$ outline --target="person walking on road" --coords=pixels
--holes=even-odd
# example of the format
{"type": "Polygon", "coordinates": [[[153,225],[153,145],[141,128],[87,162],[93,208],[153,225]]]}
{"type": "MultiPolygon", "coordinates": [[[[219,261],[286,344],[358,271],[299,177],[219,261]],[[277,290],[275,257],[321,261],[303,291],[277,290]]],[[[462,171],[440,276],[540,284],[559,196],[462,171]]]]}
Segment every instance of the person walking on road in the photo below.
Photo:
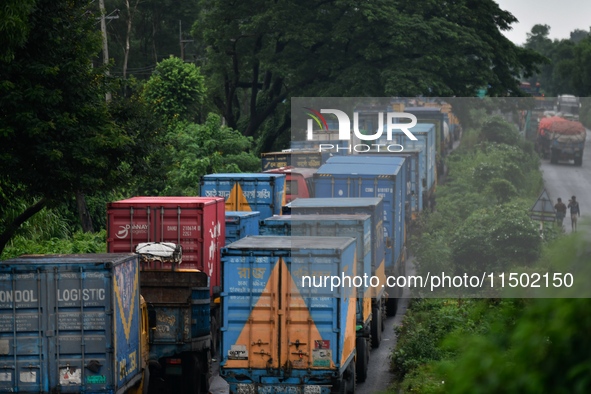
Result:
{"type": "Polygon", "coordinates": [[[577,224],[577,220],[579,216],[580,218],[580,208],[575,196],[572,196],[571,200],[569,200],[568,208],[570,209],[571,221],[572,231],[576,232],[577,224]]]}
{"type": "Polygon", "coordinates": [[[562,202],[561,198],[558,198],[556,203],[554,207],[556,212],[556,220],[561,229],[563,228],[563,220],[566,216],[567,206],[562,202]]]}

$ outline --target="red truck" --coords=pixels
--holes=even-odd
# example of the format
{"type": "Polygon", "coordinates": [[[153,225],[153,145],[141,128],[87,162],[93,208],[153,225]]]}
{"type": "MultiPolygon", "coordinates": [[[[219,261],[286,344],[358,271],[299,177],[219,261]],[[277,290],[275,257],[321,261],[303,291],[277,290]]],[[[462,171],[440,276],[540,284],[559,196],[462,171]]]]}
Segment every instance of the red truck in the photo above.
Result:
{"type": "Polygon", "coordinates": [[[586,129],[580,122],[568,120],[560,117],[554,116],[555,117],[544,118],[539,122],[537,139],[536,144],[537,151],[545,158],[549,158],[551,163],[555,164],[559,161],[564,161],[573,160],[576,166],[582,166],[583,153],[586,137],[586,129]]]}
{"type": "Polygon", "coordinates": [[[286,175],[286,204],[297,198],[308,198],[313,197],[313,175],[317,172],[317,168],[298,168],[290,166],[287,166],[265,171],[267,173],[278,173],[286,175]]]}

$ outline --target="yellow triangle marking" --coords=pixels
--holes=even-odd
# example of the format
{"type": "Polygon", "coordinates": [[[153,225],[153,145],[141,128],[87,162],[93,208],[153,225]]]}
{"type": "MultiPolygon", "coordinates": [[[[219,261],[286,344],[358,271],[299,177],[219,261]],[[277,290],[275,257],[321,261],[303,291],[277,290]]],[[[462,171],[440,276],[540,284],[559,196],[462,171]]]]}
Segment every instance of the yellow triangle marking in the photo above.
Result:
{"type": "Polygon", "coordinates": [[[126,315],[122,300],[121,295],[120,287],[116,275],[114,281],[115,287],[115,291],[118,305],[121,315],[122,322],[124,329],[124,333],[127,341],[129,342],[130,331],[135,309],[134,307],[137,289],[138,279],[138,275],[136,271],[134,277],[134,282],[132,288],[132,297],[129,306],[129,316],[126,315]]]}
{"type": "MultiPolygon", "coordinates": [[[[230,210],[241,211],[253,211],[246,197],[245,196],[240,184],[236,182],[232,190],[231,195],[233,198],[231,205],[230,210]]],[[[228,202],[226,202],[226,208],[228,211],[228,202]]]]}
{"type": "Polygon", "coordinates": [[[277,342],[278,336],[278,324],[276,311],[278,306],[278,301],[277,286],[279,275],[279,264],[275,264],[271,272],[267,282],[255,305],[253,305],[248,321],[246,321],[234,345],[245,345],[248,352],[248,360],[227,360],[226,368],[266,368],[268,359],[272,359],[273,363],[272,367],[277,367],[278,358],[277,355],[278,346],[277,342]]]}

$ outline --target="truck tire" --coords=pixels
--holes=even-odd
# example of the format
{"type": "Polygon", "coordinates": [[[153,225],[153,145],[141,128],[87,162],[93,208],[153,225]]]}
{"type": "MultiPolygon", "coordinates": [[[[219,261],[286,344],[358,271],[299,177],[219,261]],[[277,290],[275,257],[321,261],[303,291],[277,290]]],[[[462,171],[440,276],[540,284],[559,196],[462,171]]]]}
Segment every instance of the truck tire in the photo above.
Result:
{"type": "Polygon", "coordinates": [[[397,308],[398,304],[398,299],[393,297],[389,298],[386,303],[386,308],[387,316],[391,317],[396,315],[397,308]]]}
{"type": "Polygon", "coordinates": [[[208,350],[202,357],[204,358],[201,363],[202,368],[201,389],[201,393],[209,393],[210,383],[211,378],[212,374],[211,367],[212,369],[211,362],[211,354],[208,350]]]}
{"type": "Polygon", "coordinates": [[[381,311],[378,305],[372,308],[372,319],[370,324],[371,340],[373,348],[378,348],[381,342],[382,328],[382,320],[381,311]]]}
{"type": "Polygon", "coordinates": [[[356,384],[356,379],[355,366],[353,362],[350,362],[343,374],[340,378],[335,381],[331,390],[331,393],[336,394],[355,394],[356,384]]]}
{"type": "Polygon", "coordinates": [[[198,357],[192,354],[190,354],[183,358],[182,383],[182,394],[193,394],[208,393],[206,392],[202,391],[202,384],[203,372],[201,368],[201,364],[198,357]]]}
{"type": "Polygon", "coordinates": [[[385,322],[387,318],[386,309],[383,299],[382,301],[381,299],[379,303],[380,313],[382,317],[381,320],[381,327],[382,333],[385,329],[385,322]]]}
{"type": "Polygon", "coordinates": [[[357,355],[355,368],[356,370],[357,382],[365,382],[367,378],[367,373],[369,357],[369,350],[367,344],[367,339],[364,337],[356,337],[356,349],[357,355]]]}
{"type": "Polygon", "coordinates": [[[213,358],[217,359],[219,356],[218,352],[219,352],[220,341],[219,340],[219,328],[216,317],[215,316],[211,316],[211,325],[210,329],[211,335],[211,343],[210,347],[213,358]]]}
{"type": "Polygon", "coordinates": [[[557,164],[558,162],[558,154],[553,150],[552,149],[550,156],[550,163],[553,164],[557,164]]]}
{"type": "Polygon", "coordinates": [[[582,157],[575,157],[574,160],[574,165],[577,166],[582,166],[582,157]]]}

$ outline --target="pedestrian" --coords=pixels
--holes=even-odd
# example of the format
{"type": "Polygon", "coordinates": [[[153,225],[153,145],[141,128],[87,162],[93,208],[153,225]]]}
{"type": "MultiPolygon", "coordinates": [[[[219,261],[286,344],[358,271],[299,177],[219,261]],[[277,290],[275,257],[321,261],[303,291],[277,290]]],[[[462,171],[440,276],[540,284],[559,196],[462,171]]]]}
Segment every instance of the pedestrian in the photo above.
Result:
{"type": "Polygon", "coordinates": [[[577,224],[577,220],[579,216],[580,218],[580,208],[575,196],[571,196],[571,200],[569,200],[568,208],[570,209],[571,221],[572,231],[576,232],[577,224]]]}
{"type": "Polygon", "coordinates": [[[556,203],[554,207],[556,212],[556,220],[561,229],[563,228],[563,220],[566,216],[567,206],[562,202],[561,198],[558,198],[556,203]]]}

